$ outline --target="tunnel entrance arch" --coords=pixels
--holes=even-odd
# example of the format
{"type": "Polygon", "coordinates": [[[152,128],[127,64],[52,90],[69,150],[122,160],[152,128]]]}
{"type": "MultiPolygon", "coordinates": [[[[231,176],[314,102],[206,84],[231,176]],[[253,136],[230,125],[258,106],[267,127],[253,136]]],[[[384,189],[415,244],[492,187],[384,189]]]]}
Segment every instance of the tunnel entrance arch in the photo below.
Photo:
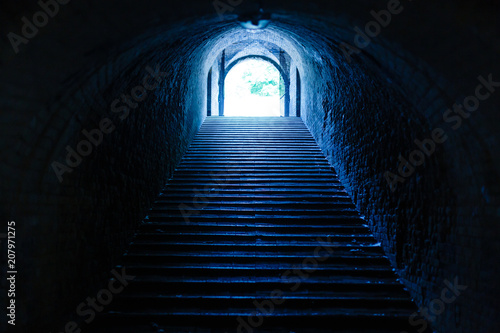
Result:
{"type": "Polygon", "coordinates": [[[283,102],[284,104],[283,116],[288,117],[290,113],[290,79],[286,72],[280,64],[273,59],[267,56],[263,55],[248,55],[239,58],[231,62],[224,71],[222,78],[220,81],[220,90],[221,92],[219,96],[219,115],[224,117],[225,99],[225,84],[228,73],[232,70],[235,66],[244,61],[253,59],[256,60],[262,60],[267,62],[273,65],[279,72],[284,82],[285,89],[284,100],[283,102]]]}
{"type": "Polygon", "coordinates": [[[223,77],[224,85],[223,104],[223,116],[289,116],[289,100],[290,80],[283,68],[274,60],[268,57],[259,55],[249,55],[237,59],[228,66],[223,77]]]}
{"type": "MultiPolygon", "coordinates": [[[[225,109],[226,79],[229,73],[238,65],[247,60],[259,60],[271,64],[278,72],[282,81],[280,84],[280,93],[281,97],[279,109],[280,109],[279,116],[287,117],[296,115],[296,107],[295,70],[300,64],[291,56],[287,50],[265,38],[249,38],[244,40],[226,45],[211,61],[212,65],[206,68],[207,88],[207,99],[206,116],[228,116],[225,109]]],[[[229,83],[234,78],[230,78],[229,83]]]]}

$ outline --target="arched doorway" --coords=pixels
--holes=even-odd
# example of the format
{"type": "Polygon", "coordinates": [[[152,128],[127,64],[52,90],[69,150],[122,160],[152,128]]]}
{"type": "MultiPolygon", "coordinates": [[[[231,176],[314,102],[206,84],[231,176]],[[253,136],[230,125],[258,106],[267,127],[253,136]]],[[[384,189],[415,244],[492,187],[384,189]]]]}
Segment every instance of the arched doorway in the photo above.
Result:
{"type": "Polygon", "coordinates": [[[258,55],[250,55],[239,58],[233,61],[226,67],[225,64],[225,54],[223,51],[220,66],[221,72],[218,80],[219,90],[219,96],[218,100],[219,110],[219,116],[234,116],[241,115],[248,116],[281,116],[288,117],[290,113],[290,80],[288,75],[278,62],[266,56],[258,55]],[[228,115],[225,111],[226,91],[226,81],[232,71],[236,75],[239,73],[241,86],[246,86],[249,91],[249,95],[255,95],[256,99],[252,102],[244,102],[243,99],[234,100],[234,95],[229,97],[229,105],[235,105],[235,107],[240,107],[240,111],[234,112],[230,110],[228,115]],[[260,75],[253,70],[251,65],[247,73],[246,77],[242,78],[245,73],[245,69],[238,70],[237,66],[241,65],[249,61],[258,61],[266,65],[261,65],[268,73],[263,76],[269,75],[270,80],[259,80],[260,75]],[[275,112],[271,115],[267,113],[256,111],[261,108],[268,96],[271,101],[271,97],[275,97],[279,98],[279,115],[276,106],[274,106],[275,112]],[[246,79],[251,81],[253,76],[253,82],[248,82],[244,85],[242,80],[246,79]],[[241,110],[242,108],[247,110],[247,112],[241,110]],[[274,74],[275,80],[271,79],[274,74]],[[248,109],[253,106],[255,109],[248,109]],[[279,72],[279,80],[277,77],[279,72]],[[236,71],[233,71],[236,67],[236,71]]]}
{"type": "Polygon", "coordinates": [[[260,58],[251,57],[236,62],[228,68],[225,80],[224,89],[224,115],[229,117],[234,116],[263,116],[278,117],[284,115],[285,82],[278,68],[269,61],[260,58]]]}

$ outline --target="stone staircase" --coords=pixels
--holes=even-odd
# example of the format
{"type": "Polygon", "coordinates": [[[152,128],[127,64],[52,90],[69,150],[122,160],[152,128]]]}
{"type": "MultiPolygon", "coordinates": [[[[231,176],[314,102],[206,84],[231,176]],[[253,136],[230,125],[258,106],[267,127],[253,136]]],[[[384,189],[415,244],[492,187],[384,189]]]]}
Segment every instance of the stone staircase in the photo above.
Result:
{"type": "Polygon", "coordinates": [[[174,175],[155,203],[124,258],[126,272],[136,277],[86,331],[93,332],[383,332],[416,332],[409,324],[409,317],[416,309],[394,272],[380,245],[376,242],[308,130],[300,118],[242,118],[208,117],[174,175]]]}

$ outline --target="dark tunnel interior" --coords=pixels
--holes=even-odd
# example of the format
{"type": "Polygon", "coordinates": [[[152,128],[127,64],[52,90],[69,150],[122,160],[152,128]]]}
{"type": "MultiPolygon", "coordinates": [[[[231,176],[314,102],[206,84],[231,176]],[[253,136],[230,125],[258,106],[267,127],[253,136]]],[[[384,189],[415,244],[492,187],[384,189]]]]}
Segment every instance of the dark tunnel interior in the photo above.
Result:
{"type": "MultiPolygon", "coordinates": [[[[413,1],[409,0],[343,1],[242,0],[226,1],[119,1],[19,0],[0,3],[1,46],[0,51],[1,201],[2,233],[7,232],[7,221],[16,221],[17,282],[16,287],[16,327],[2,321],[3,328],[12,332],[63,331],[65,323],[77,317],[75,310],[80,303],[106,286],[112,269],[122,263],[123,255],[162,189],[169,182],[204,121],[224,115],[223,78],[228,68],[245,57],[271,60],[282,72],[286,87],[282,117],[301,118],[331,166],[418,308],[425,312],[430,326],[436,332],[495,332],[499,331],[500,173],[500,29],[498,23],[500,5],[495,1],[413,1]],[[433,310],[448,284],[467,286],[442,312],[433,310]],[[238,20],[255,19],[244,28],[238,20]],[[268,26],[250,30],[254,23],[268,26]]],[[[8,269],[2,269],[2,293],[9,291],[8,269]]],[[[2,239],[2,267],[7,267],[7,241],[2,239]]]]}

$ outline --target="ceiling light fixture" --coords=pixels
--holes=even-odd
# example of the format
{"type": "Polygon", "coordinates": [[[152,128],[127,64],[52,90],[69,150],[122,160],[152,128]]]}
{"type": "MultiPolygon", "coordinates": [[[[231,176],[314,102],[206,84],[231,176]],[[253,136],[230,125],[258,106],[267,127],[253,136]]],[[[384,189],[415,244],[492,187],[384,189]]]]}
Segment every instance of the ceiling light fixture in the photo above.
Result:
{"type": "Polygon", "coordinates": [[[241,26],[246,29],[250,30],[254,30],[265,29],[269,24],[271,20],[271,16],[269,13],[265,13],[261,7],[258,12],[249,13],[247,14],[243,14],[238,17],[238,21],[241,26]]]}

